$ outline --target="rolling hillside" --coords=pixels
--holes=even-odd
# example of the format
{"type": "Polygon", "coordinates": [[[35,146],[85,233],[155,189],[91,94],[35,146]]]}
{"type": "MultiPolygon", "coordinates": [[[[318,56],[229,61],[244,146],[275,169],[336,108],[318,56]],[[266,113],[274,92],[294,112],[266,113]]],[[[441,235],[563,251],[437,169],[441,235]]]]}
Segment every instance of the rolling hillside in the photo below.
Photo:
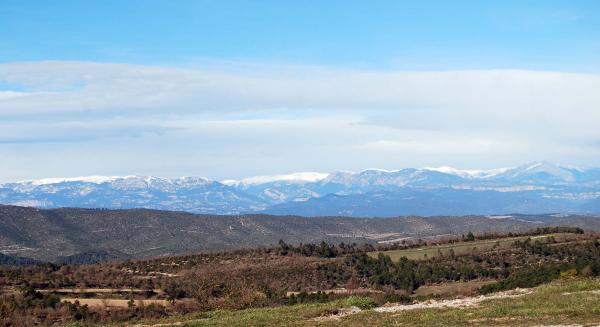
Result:
{"type": "Polygon", "coordinates": [[[0,254],[43,260],[75,262],[80,258],[132,258],[170,255],[203,250],[218,250],[271,245],[282,239],[289,243],[330,241],[335,242],[383,242],[406,237],[429,237],[446,234],[464,234],[468,232],[500,232],[521,231],[544,226],[569,226],[600,230],[600,218],[592,216],[509,216],[419,217],[413,216],[377,219],[338,217],[318,217],[312,218],[293,216],[248,215],[218,216],[142,209],[113,210],[64,208],[51,210],[12,206],[0,206],[0,254]]]}

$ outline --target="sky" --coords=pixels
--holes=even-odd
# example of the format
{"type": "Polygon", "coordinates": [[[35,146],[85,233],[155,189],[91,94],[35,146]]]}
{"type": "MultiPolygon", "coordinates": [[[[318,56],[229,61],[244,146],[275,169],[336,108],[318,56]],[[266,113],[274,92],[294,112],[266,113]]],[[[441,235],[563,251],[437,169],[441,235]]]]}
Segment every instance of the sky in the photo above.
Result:
{"type": "Polygon", "coordinates": [[[148,1],[55,1],[1,0],[0,5],[0,182],[38,178],[107,175],[205,176],[216,180],[303,171],[361,170],[368,168],[396,169],[408,167],[452,166],[468,169],[496,168],[543,160],[585,167],[600,166],[600,1],[148,1]]]}

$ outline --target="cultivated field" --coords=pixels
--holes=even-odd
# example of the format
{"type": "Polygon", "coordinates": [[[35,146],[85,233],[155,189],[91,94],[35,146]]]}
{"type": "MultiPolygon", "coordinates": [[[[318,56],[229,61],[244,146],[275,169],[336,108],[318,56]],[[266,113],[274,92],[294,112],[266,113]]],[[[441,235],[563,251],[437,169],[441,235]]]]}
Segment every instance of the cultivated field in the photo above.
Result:
{"type": "Polygon", "coordinates": [[[39,289],[38,291],[42,293],[55,293],[84,294],[88,294],[92,293],[94,294],[117,293],[139,293],[152,292],[160,294],[163,291],[159,289],[150,289],[124,288],[59,288],[57,289],[39,289]]]}
{"type": "MultiPolygon", "coordinates": [[[[469,242],[462,242],[450,244],[427,246],[416,248],[396,250],[380,252],[372,252],[368,254],[375,258],[379,253],[383,253],[388,256],[394,261],[396,261],[402,257],[412,260],[421,260],[435,257],[441,254],[444,255],[449,255],[452,251],[457,255],[470,253],[475,249],[481,251],[496,248],[505,248],[511,246],[515,241],[527,239],[529,237],[512,237],[508,238],[485,240],[481,240],[469,242]]],[[[563,238],[568,236],[564,234],[551,234],[547,235],[534,236],[530,239],[541,239],[549,237],[553,237],[558,240],[564,241],[563,238]]]]}

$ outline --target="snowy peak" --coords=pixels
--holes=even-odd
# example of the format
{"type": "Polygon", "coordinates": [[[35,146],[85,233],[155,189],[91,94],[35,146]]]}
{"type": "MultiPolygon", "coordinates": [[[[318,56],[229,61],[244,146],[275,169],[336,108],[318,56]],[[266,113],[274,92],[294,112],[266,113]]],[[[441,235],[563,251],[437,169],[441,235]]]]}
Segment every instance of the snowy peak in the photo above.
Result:
{"type": "MultiPolygon", "coordinates": [[[[479,206],[473,211],[461,211],[466,214],[479,212],[494,213],[494,205],[502,203],[506,205],[502,212],[522,212],[523,206],[530,206],[527,212],[563,212],[568,209],[595,211],[600,199],[600,169],[580,169],[543,162],[536,162],[516,167],[487,170],[464,170],[445,166],[434,168],[409,168],[397,170],[367,169],[359,172],[339,171],[331,173],[306,172],[245,178],[240,180],[227,180],[219,182],[200,177],[163,178],[152,176],[95,176],[64,178],[51,178],[4,184],[0,184],[0,204],[9,204],[50,208],[59,207],[114,208],[147,208],[217,214],[232,214],[263,211],[276,206],[294,206],[304,203],[310,209],[313,201],[323,201],[322,209],[329,214],[347,214],[347,206],[364,205],[366,212],[380,213],[381,208],[402,204],[403,208],[411,208],[420,196],[423,202],[416,207],[428,208],[431,199],[447,200],[434,212],[444,213],[440,208],[450,208],[458,202],[464,207],[479,206]],[[339,212],[327,211],[333,201],[347,201],[341,199],[352,199],[341,207],[339,212]]],[[[292,214],[303,212],[291,210],[282,212],[292,214]]],[[[399,207],[398,212],[412,213],[399,207]]]]}
{"type": "Polygon", "coordinates": [[[37,186],[46,185],[74,182],[77,182],[99,184],[110,182],[122,178],[126,177],[112,176],[83,176],[85,177],[61,178],[48,178],[33,180],[29,180],[17,182],[19,184],[29,184],[37,186]]]}
{"type": "Polygon", "coordinates": [[[459,169],[447,166],[418,168],[409,168],[398,170],[368,169],[357,172],[345,171],[338,171],[331,173],[309,172],[301,172],[288,174],[257,176],[236,180],[225,180],[217,182],[201,177],[160,178],[162,177],[132,175],[128,176],[92,176],[65,178],[49,178],[9,183],[3,185],[25,185],[32,187],[79,183],[101,185],[107,184],[117,187],[132,187],[136,188],[153,187],[196,187],[216,183],[236,188],[249,188],[272,184],[303,185],[317,184],[322,185],[328,184],[351,185],[408,185],[412,183],[461,182],[469,183],[503,181],[530,183],[574,182],[580,180],[597,179],[598,169],[585,170],[577,168],[563,166],[543,161],[515,167],[484,170],[475,170],[459,169]]]}
{"type": "Polygon", "coordinates": [[[5,204],[46,208],[67,207],[100,208],[122,209],[133,208],[144,208],[166,210],[174,210],[216,214],[236,214],[242,212],[262,209],[266,206],[254,196],[232,187],[200,177],[163,178],[151,176],[92,176],[90,177],[64,178],[55,178],[3,184],[0,185],[0,203],[5,204]]]}
{"type": "Polygon", "coordinates": [[[162,178],[150,176],[128,175],[130,176],[90,176],[66,178],[48,178],[33,180],[29,180],[4,184],[5,186],[12,185],[14,186],[19,185],[31,187],[49,187],[64,184],[89,184],[102,185],[107,184],[116,187],[123,187],[144,188],[156,186],[161,187],[168,185],[177,186],[199,186],[211,183],[208,179],[201,177],[162,178]]]}
{"type": "Polygon", "coordinates": [[[502,168],[486,170],[463,170],[450,167],[428,168],[422,168],[426,170],[434,171],[457,176],[467,179],[476,179],[497,180],[508,179],[516,181],[536,183],[534,182],[554,182],[558,181],[569,182],[573,182],[577,180],[578,176],[583,175],[589,170],[565,166],[545,161],[539,161],[530,163],[516,167],[502,168]]]}
{"type": "Polygon", "coordinates": [[[312,183],[320,181],[325,179],[329,174],[325,173],[311,172],[300,172],[284,175],[276,175],[258,176],[247,178],[240,180],[225,180],[220,183],[227,185],[233,186],[248,185],[257,185],[277,182],[298,183],[312,183]]]}
{"type": "Polygon", "coordinates": [[[567,167],[544,161],[540,162],[535,162],[527,164],[508,170],[503,173],[498,175],[497,177],[510,179],[521,180],[531,182],[555,182],[559,181],[566,182],[574,182],[577,174],[586,172],[584,170],[576,168],[567,167]]]}
{"type": "Polygon", "coordinates": [[[422,169],[425,170],[434,171],[446,174],[458,176],[464,178],[490,178],[496,176],[505,172],[512,168],[502,168],[486,170],[465,170],[457,169],[452,167],[444,166],[441,167],[427,167],[422,169]]]}

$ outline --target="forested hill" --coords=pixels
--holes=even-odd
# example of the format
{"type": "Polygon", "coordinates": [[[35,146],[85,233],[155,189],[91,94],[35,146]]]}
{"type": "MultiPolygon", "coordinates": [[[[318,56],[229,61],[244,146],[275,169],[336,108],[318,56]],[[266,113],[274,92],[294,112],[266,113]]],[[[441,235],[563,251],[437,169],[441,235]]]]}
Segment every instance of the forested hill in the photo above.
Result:
{"type": "Polygon", "coordinates": [[[477,233],[521,231],[544,226],[563,226],[580,227],[587,230],[600,230],[600,217],[590,216],[554,216],[550,215],[532,216],[515,215],[509,216],[418,217],[414,216],[379,219],[336,217],[321,217],[311,218],[295,216],[246,215],[226,216],[200,215],[184,212],[161,211],[144,209],[112,210],[65,208],[44,210],[26,207],[0,206],[0,254],[46,261],[62,261],[71,262],[119,258],[134,258],[170,255],[203,250],[218,250],[272,245],[282,239],[289,243],[330,241],[335,242],[385,242],[410,237],[424,238],[448,234],[462,235],[470,231],[477,233]]]}

